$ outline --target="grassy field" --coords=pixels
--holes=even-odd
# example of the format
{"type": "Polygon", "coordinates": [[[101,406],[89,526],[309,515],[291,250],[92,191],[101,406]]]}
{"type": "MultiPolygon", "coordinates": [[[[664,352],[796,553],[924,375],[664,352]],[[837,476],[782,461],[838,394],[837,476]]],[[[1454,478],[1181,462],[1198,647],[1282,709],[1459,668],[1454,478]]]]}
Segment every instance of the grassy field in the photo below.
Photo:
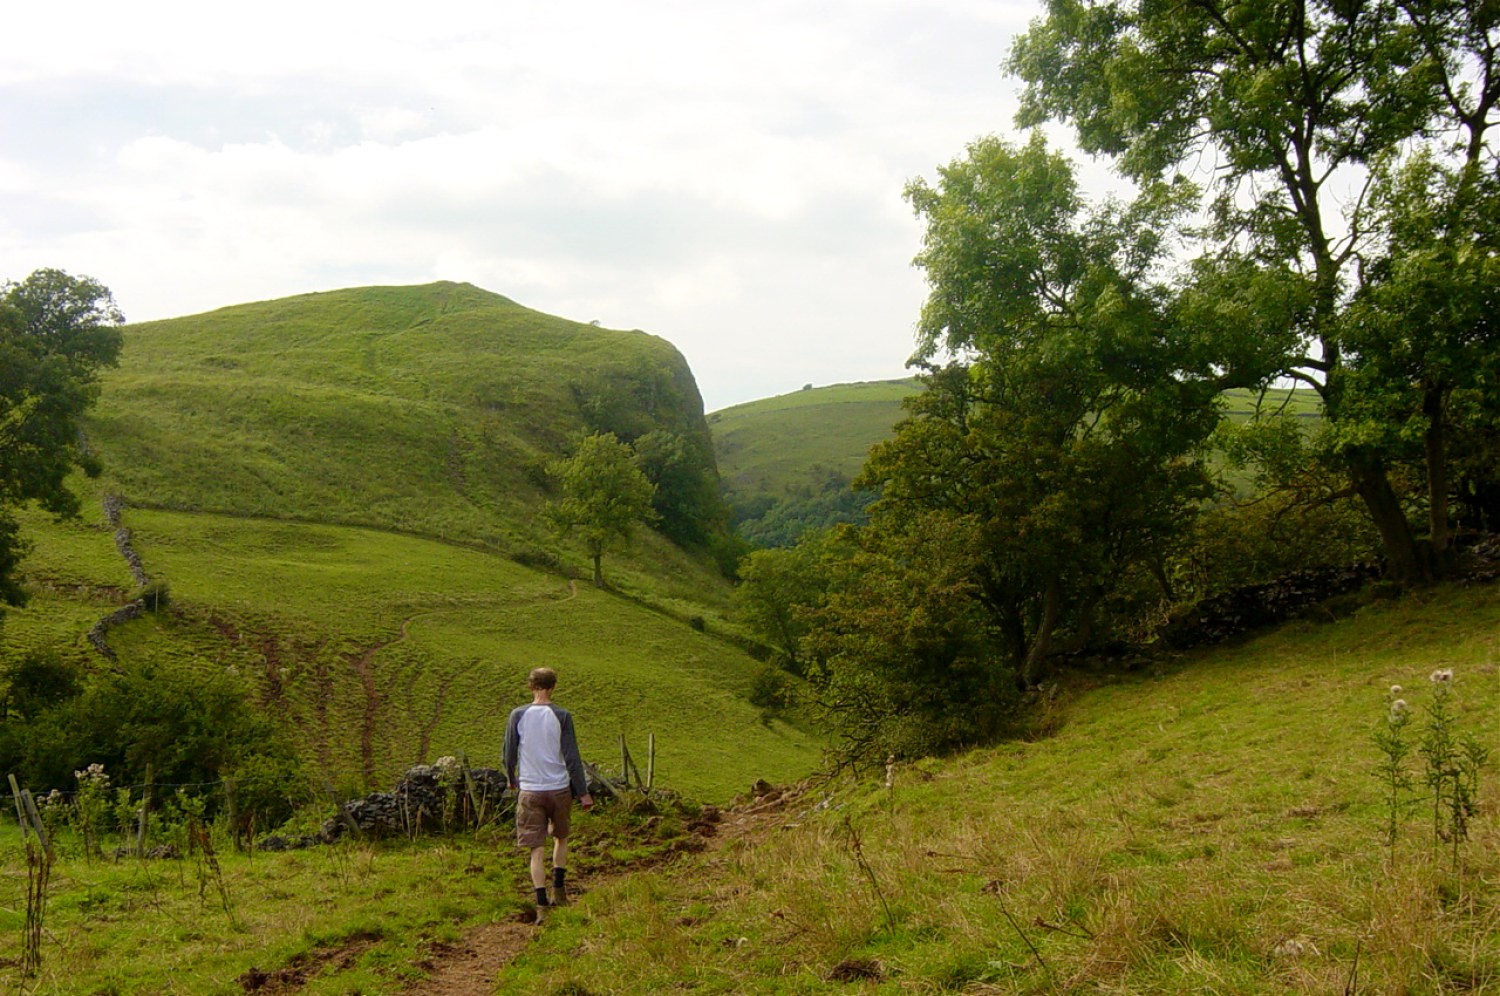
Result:
{"type": "MultiPolygon", "coordinates": [[[[581,748],[591,760],[613,762],[622,733],[639,756],[649,733],[657,736],[659,778],[698,799],[723,799],[759,778],[786,779],[811,769],[819,752],[815,738],[784,721],[768,719],[747,701],[752,676],[761,666],[721,636],[723,629],[712,615],[701,630],[633,600],[529,569],[492,553],[379,530],[192,513],[132,510],[125,517],[147,570],[172,585],[172,608],[111,630],[109,640],[123,661],[148,660],[184,669],[235,669],[294,731],[316,774],[352,792],[388,788],[408,765],[463,751],[477,764],[496,764],[507,710],[526,697],[524,677],[531,666],[554,666],[563,675],[559,698],[579,714],[581,748]]],[[[0,641],[13,645],[72,645],[90,667],[104,666],[83,648],[81,634],[117,603],[131,582],[103,522],[84,521],[31,529],[38,543],[25,568],[38,593],[30,607],[8,613],[0,641]]],[[[656,590],[664,600],[674,593],[665,581],[656,590]]]]}
{"type": "Polygon", "coordinates": [[[1074,676],[1049,710],[1050,736],[899,769],[889,790],[877,781],[831,786],[805,797],[779,833],[738,843],[689,866],[629,878],[591,894],[502,975],[497,991],[647,992],[686,987],[701,992],[846,992],[857,978],[859,991],[1002,993],[1491,993],[1500,991],[1500,802],[1493,758],[1485,772],[1481,804],[1455,871],[1446,845],[1434,846],[1430,810],[1408,809],[1395,847],[1386,848],[1384,800],[1371,733],[1386,717],[1390,685],[1400,684],[1420,715],[1431,698],[1430,671],[1452,667],[1462,724],[1492,749],[1500,744],[1500,588],[1432,592],[1331,625],[1296,624],[1250,643],[1180,658],[1149,674],[1074,676]]]}
{"type": "MultiPolygon", "coordinates": [[[[1247,643],[1173,659],[1143,673],[1070,675],[1047,708],[1035,738],[900,767],[892,778],[822,783],[781,812],[773,824],[655,869],[600,877],[610,861],[631,861],[682,834],[680,816],[587,815],[579,826],[581,902],[557,913],[494,979],[495,993],[789,992],[1140,993],[1490,993],[1500,990],[1500,792],[1493,760],[1484,773],[1480,804],[1456,868],[1447,847],[1433,847],[1429,815],[1420,805],[1406,811],[1395,847],[1388,848],[1373,731],[1386,717],[1391,684],[1402,684],[1422,723],[1433,668],[1452,668],[1459,723],[1494,747],[1500,734],[1500,587],[1441,590],[1373,606],[1337,624],[1297,623],[1247,643]]],[[[221,841],[221,879],[196,862],[86,861],[67,849],[53,876],[41,975],[28,991],[51,993],[236,993],[247,970],[292,973],[307,994],[398,993],[474,928],[515,917],[525,902],[519,864],[499,829],[417,843],[352,843],[295,854],[234,855],[221,841]]],[[[0,904],[0,962],[16,980],[26,871],[13,828],[0,839],[0,879],[14,895],[0,904]]]]}

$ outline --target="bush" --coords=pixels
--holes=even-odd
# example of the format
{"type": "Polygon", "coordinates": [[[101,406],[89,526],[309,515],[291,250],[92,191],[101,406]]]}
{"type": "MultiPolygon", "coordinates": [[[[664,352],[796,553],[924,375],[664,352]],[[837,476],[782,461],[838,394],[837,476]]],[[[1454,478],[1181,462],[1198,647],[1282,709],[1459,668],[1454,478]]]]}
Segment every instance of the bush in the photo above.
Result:
{"type": "Polygon", "coordinates": [[[760,669],[754,677],[749,698],[750,703],[760,708],[773,710],[786,708],[792,704],[795,695],[792,683],[787,674],[776,666],[767,666],[760,669]]]}
{"type": "MultiPolygon", "coordinates": [[[[48,685],[54,697],[29,715],[11,714],[0,725],[0,764],[37,793],[55,788],[71,792],[75,787],[74,772],[101,763],[117,785],[144,784],[149,766],[154,784],[171,785],[213,783],[239,768],[280,770],[297,784],[293,748],[265,714],[253,707],[239,679],[214,670],[182,671],[145,664],[125,667],[122,671],[97,675],[77,685],[48,685]]],[[[265,803],[268,814],[276,808],[265,803]]]]}

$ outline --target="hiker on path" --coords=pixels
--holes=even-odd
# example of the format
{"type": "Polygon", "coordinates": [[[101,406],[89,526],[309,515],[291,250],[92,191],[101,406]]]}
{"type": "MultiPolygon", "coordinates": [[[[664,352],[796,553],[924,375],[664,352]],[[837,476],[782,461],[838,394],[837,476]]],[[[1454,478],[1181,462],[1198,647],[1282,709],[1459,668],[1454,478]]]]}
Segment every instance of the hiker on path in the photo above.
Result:
{"type": "Polygon", "coordinates": [[[571,713],[551,702],[558,675],[551,668],[536,668],[529,673],[528,684],[533,696],[532,703],[515,708],[509,715],[504,743],[504,767],[510,788],[519,793],[516,809],[517,845],[530,850],[530,873],[538,907],[567,904],[565,879],[571,811],[574,798],[585,811],[593,805],[577,745],[571,713]],[[544,850],[548,833],[553,837],[552,888],[548,894],[544,850]]]}

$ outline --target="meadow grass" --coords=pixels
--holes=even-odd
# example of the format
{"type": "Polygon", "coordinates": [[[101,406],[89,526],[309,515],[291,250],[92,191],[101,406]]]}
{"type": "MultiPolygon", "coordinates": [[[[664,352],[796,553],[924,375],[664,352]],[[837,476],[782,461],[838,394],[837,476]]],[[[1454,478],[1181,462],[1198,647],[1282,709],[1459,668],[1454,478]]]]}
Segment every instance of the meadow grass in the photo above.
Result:
{"type": "MultiPolygon", "coordinates": [[[[607,866],[665,852],[682,831],[680,818],[609,808],[581,817],[575,850],[584,890],[575,906],[557,912],[495,980],[495,991],[619,993],[662,992],[1266,993],[1484,993],[1500,989],[1500,809],[1494,763],[1485,770],[1480,807],[1455,869],[1418,808],[1409,810],[1394,848],[1387,847],[1373,730],[1385,719],[1391,684],[1401,684],[1420,716],[1433,669],[1453,668],[1459,723],[1494,744],[1500,731],[1500,587],[1427,591],[1327,625],[1298,622],[1256,639],[1163,661],[1146,672],[1066,674],[1036,728],[1047,735],[898,766],[892,777],[818,783],[766,824],[738,834],[731,814],[718,844],[651,869],[605,875],[607,866]]],[[[357,841],[290,854],[238,854],[218,839],[228,909],[191,856],[182,861],[88,860],[66,835],[51,891],[38,992],[233,993],[245,971],[293,972],[306,993],[393,993],[421,978],[430,953],[483,923],[515,917],[526,908],[522,866],[502,827],[475,834],[379,844],[357,841]]],[[[0,838],[0,966],[17,976],[26,871],[14,827],[0,838]]]]}
{"type": "Polygon", "coordinates": [[[1401,683],[1419,704],[1435,667],[1454,668],[1463,724],[1493,746],[1500,735],[1500,589],[1430,592],[1330,625],[1294,624],[1263,638],[1170,661],[1158,674],[1073,675],[1057,701],[1053,735],[899,768],[890,791],[878,782],[840,782],[805,797],[780,828],[676,867],[597,890],[502,975],[501,986],[606,993],[659,991],[683,984],[704,992],[844,992],[837,970],[870,974],[864,989],[895,992],[1285,993],[1290,992],[1446,993],[1500,991],[1500,808],[1493,762],[1485,774],[1482,806],[1456,872],[1419,811],[1410,810],[1395,848],[1386,848],[1373,728],[1385,718],[1389,685],[1401,683]]]}

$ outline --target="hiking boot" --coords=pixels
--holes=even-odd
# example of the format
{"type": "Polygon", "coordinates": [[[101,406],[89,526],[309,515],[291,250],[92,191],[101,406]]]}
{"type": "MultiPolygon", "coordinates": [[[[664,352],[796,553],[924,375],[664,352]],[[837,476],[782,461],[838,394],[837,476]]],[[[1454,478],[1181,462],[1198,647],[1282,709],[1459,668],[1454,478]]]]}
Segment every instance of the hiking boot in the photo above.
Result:
{"type": "Polygon", "coordinates": [[[565,906],[569,904],[565,886],[554,885],[548,891],[550,906],[565,906]]]}

